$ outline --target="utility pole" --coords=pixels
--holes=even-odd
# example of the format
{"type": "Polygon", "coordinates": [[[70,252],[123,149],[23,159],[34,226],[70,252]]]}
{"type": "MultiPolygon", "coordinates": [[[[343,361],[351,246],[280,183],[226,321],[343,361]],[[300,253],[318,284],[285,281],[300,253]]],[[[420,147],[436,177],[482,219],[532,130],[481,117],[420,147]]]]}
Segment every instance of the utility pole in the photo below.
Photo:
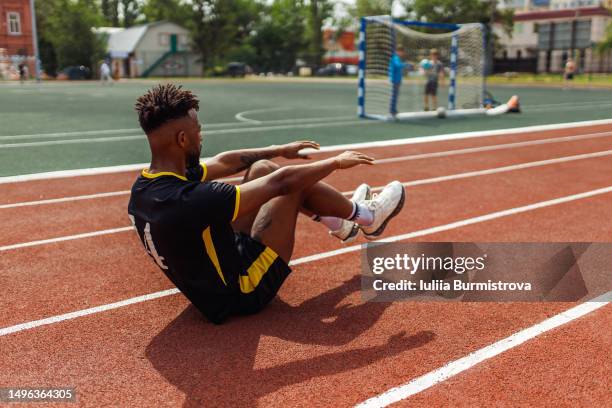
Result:
{"type": "Polygon", "coordinates": [[[30,0],[31,18],[32,34],[33,50],[35,58],[35,77],[37,82],[40,82],[41,78],[40,71],[40,63],[38,45],[37,28],[36,23],[35,0],[30,0]]]}

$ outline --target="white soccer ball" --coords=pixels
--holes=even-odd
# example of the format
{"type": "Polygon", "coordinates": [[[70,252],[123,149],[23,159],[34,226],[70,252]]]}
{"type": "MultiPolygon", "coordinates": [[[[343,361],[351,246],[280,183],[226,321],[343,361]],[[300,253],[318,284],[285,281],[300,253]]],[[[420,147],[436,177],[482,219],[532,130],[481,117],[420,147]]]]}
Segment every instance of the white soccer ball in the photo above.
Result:
{"type": "Polygon", "coordinates": [[[440,118],[445,118],[446,116],[446,109],[443,107],[438,107],[436,111],[437,113],[437,117],[440,118]]]}

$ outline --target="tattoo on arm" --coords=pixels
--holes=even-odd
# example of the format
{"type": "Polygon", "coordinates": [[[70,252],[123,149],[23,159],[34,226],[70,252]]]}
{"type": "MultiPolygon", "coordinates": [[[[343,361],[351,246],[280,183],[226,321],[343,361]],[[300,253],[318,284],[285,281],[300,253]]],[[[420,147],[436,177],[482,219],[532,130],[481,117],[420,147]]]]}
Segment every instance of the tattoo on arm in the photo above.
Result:
{"type": "Polygon", "coordinates": [[[251,153],[240,154],[240,161],[243,165],[236,169],[236,172],[239,172],[248,168],[252,165],[259,160],[276,158],[276,154],[269,152],[255,152],[251,153]]]}

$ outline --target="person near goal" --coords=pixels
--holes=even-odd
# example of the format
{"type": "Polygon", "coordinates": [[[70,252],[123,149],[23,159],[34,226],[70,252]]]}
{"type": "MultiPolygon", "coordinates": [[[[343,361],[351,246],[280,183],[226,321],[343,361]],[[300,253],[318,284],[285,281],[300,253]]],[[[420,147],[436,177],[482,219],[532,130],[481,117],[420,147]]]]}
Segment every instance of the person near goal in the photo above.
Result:
{"type": "Polygon", "coordinates": [[[397,46],[389,61],[388,72],[388,76],[391,87],[391,97],[389,109],[390,114],[394,119],[398,112],[398,102],[401,85],[405,70],[411,69],[411,64],[404,62],[405,54],[402,46],[397,46]]]}
{"type": "Polygon", "coordinates": [[[276,157],[309,159],[301,150],[308,148],[318,149],[319,145],[312,141],[300,141],[278,146],[224,152],[200,163],[200,156],[203,138],[198,118],[199,102],[192,92],[171,84],[156,86],[138,99],[135,107],[140,124],[147,136],[152,155],[150,167],[142,171],[133,185],[128,207],[128,214],[145,249],[157,265],[181,292],[213,323],[220,324],[232,315],[256,313],[272,300],[291,271],[289,264],[293,251],[298,213],[303,213],[326,225],[334,236],[346,243],[361,232],[370,240],[382,234],[390,219],[399,213],[404,203],[405,192],[402,184],[396,181],[387,184],[377,196],[372,195],[370,187],[366,183],[357,188],[351,199],[321,180],[335,171],[374,164],[374,158],[362,153],[347,151],[336,156],[306,164],[281,166],[269,160],[276,157]],[[246,170],[240,185],[233,185],[213,180],[232,175],[246,170]]]}
{"type": "Polygon", "coordinates": [[[429,111],[430,109],[434,111],[438,108],[437,93],[439,83],[442,83],[444,78],[444,67],[439,58],[439,51],[436,49],[430,49],[430,60],[425,59],[421,63],[421,68],[425,75],[426,81],[424,91],[424,111],[429,111]]]}

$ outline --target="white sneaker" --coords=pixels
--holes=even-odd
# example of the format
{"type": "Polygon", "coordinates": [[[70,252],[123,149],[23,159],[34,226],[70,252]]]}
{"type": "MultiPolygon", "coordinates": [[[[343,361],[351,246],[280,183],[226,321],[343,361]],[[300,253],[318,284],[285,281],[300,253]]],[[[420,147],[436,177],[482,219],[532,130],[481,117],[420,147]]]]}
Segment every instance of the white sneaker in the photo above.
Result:
{"type": "MultiPolygon", "coordinates": [[[[342,220],[342,224],[340,228],[334,231],[329,231],[330,235],[334,236],[340,239],[343,243],[347,243],[353,241],[357,236],[360,230],[359,225],[352,221],[348,220],[342,220]]],[[[367,200],[371,200],[371,190],[370,186],[364,183],[359,186],[354,192],[351,201],[358,203],[367,200]]]]}
{"type": "Polygon", "coordinates": [[[367,239],[373,239],[382,234],[389,221],[401,211],[405,200],[405,190],[403,185],[398,181],[394,181],[386,185],[381,192],[372,199],[365,202],[369,209],[374,212],[374,220],[372,224],[368,226],[360,226],[367,239]]]}

